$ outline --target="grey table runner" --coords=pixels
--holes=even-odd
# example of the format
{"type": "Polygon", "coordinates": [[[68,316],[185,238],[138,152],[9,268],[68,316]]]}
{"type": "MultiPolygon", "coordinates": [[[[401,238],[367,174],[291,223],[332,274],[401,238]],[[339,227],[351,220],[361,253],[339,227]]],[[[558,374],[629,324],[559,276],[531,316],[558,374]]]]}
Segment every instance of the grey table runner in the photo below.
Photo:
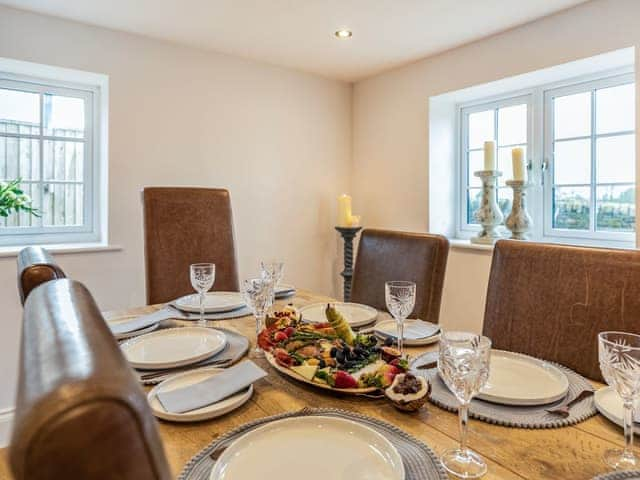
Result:
{"type": "Polygon", "coordinates": [[[593,478],[593,480],[640,480],[640,471],[621,471],[617,472],[612,472],[604,474],[599,475],[593,478]]]}
{"type": "Polygon", "coordinates": [[[372,428],[387,438],[396,448],[402,457],[406,473],[405,480],[448,480],[448,477],[437,456],[427,445],[398,428],[388,423],[366,416],[338,409],[304,409],[300,411],[287,413],[263,418],[247,423],[215,440],[196,455],[186,464],[177,480],[209,480],[211,470],[215,462],[209,457],[214,452],[229,445],[244,434],[257,427],[273,421],[296,416],[310,415],[338,417],[356,421],[372,428]]]}

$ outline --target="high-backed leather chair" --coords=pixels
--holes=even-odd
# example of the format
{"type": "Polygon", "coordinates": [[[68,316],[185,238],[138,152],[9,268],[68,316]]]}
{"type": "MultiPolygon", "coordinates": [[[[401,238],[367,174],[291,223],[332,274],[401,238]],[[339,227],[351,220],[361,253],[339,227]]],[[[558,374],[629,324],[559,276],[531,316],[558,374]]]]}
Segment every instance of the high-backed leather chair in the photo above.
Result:
{"type": "Polygon", "coordinates": [[[91,295],[82,284],[68,279],[62,279],[45,283],[33,290],[27,299],[24,310],[18,388],[14,426],[9,454],[11,468],[16,480],[73,479],[162,480],[170,478],[170,472],[153,418],[144,395],[104,321],[91,295]]]}
{"type": "Polygon", "coordinates": [[[221,291],[238,291],[239,287],[233,228],[232,211],[229,192],[224,189],[176,187],[147,187],[143,191],[144,208],[146,284],[147,304],[163,303],[194,292],[190,282],[189,265],[195,263],[209,262],[216,264],[216,276],[213,289],[221,291]]]}
{"type": "Polygon", "coordinates": [[[23,305],[27,297],[34,288],[43,283],[54,279],[65,278],[65,275],[61,268],[57,265],[50,254],[41,247],[31,246],[22,249],[19,253],[17,259],[18,283],[18,288],[21,301],[23,305]]]}
{"type": "Polygon", "coordinates": [[[562,364],[589,378],[602,380],[598,362],[597,334],[602,331],[612,330],[640,333],[640,251],[578,247],[505,240],[500,240],[495,244],[487,295],[483,333],[491,339],[494,348],[524,353],[562,364]]]}
{"type": "Polygon", "coordinates": [[[449,248],[448,239],[439,235],[366,229],[361,234],[352,282],[351,301],[369,305],[381,310],[386,310],[385,291],[385,282],[395,280],[412,281],[416,283],[416,302],[411,318],[418,318],[438,324],[443,285],[449,248]]]}

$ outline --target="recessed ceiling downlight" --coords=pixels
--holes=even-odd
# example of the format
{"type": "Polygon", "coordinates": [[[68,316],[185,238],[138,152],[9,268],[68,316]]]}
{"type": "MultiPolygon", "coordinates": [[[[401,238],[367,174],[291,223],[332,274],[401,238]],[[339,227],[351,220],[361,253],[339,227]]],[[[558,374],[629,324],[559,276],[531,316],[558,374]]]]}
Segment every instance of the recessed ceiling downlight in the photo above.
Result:
{"type": "Polygon", "coordinates": [[[343,28],[336,31],[335,31],[334,35],[338,38],[343,39],[350,38],[354,35],[350,29],[343,28]]]}

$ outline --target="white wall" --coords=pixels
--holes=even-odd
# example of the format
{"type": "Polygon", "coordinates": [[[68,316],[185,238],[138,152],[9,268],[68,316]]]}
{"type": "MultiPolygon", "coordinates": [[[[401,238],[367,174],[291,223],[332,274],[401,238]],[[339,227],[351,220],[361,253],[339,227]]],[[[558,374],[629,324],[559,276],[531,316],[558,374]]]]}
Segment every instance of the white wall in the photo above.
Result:
{"type": "MultiPolygon", "coordinates": [[[[337,235],[333,228],[336,196],[346,190],[350,179],[351,133],[351,85],[226,56],[176,46],[123,33],[0,7],[0,56],[107,74],[110,78],[109,199],[110,243],[124,247],[118,252],[58,255],[57,260],[69,275],[85,283],[104,309],[144,304],[143,242],[140,191],[144,185],[197,185],[227,187],[231,192],[241,275],[255,274],[260,257],[277,256],[286,262],[285,279],[301,287],[329,294],[338,293],[337,235]]],[[[21,317],[16,287],[15,258],[1,258],[0,263],[0,304],[2,308],[2,334],[0,338],[0,424],[3,410],[13,406],[21,317]]]]}
{"type": "MultiPolygon", "coordinates": [[[[430,224],[429,211],[438,211],[438,205],[429,205],[429,156],[428,107],[429,97],[626,47],[636,46],[636,56],[640,46],[640,30],[638,26],[640,3],[636,0],[596,0],[555,15],[357,83],[354,90],[353,125],[353,175],[352,188],[356,210],[361,211],[366,225],[426,232],[434,224],[439,232],[447,228],[438,217],[430,224]]],[[[491,257],[490,252],[453,248],[450,253],[440,321],[450,328],[480,330],[484,311],[484,301],[491,257]]]]}

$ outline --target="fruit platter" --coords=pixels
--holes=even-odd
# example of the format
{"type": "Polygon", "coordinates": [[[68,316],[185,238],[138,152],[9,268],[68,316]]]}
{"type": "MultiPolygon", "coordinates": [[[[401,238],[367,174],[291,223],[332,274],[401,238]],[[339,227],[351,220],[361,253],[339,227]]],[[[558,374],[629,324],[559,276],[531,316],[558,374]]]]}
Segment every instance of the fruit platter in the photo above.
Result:
{"type": "Polygon", "coordinates": [[[328,322],[320,323],[305,323],[296,307],[288,306],[275,312],[266,319],[266,325],[258,337],[258,344],[265,353],[266,358],[270,364],[280,372],[297,380],[322,388],[344,393],[357,394],[370,393],[386,389],[392,385],[396,376],[407,371],[408,363],[392,345],[391,340],[383,341],[372,335],[358,334],[353,332],[349,324],[336,308],[329,304],[325,312],[328,322]]]}

